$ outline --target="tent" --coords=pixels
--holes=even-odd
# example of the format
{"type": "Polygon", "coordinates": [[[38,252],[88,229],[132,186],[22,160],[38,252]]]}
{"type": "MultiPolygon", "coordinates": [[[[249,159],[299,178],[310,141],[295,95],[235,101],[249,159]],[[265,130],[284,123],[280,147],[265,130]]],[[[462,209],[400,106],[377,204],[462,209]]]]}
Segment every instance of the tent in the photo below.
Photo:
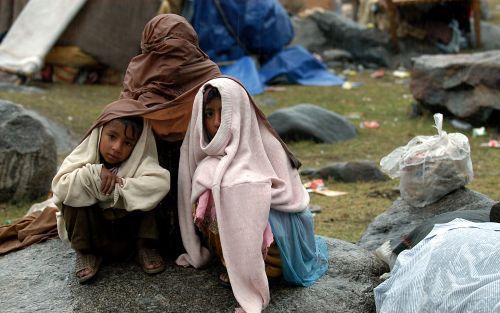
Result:
{"type": "Polygon", "coordinates": [[[76,46],[102,63],[123,73],[131,58],[140,53],[140,38],[145,24],[158,13],[163,1],[159,0],[138,1],[134,0],[53,0],[49,1],[39,0],[1,0],[0,5],[0,32],[5,34],[0,46],[0,68],[23,75],[32,75],[40,68],[46,55],[54,45],[71,46],[76,46]]]}
{"type": "MultiPolygon", "coordinates": [[[[0,69],[27,76],[31,76],[41,69],[49,51],[54,46],[76,46],[102,64],[124,73],[131,58],[140,53],[140,38],[144,26],[165,5],[165,0],[138,1],[134,0],[50,0],[6,0],[0,2],[0,33],[8,30],[0,45],[0,69]]],[[[189,19],[198,33],[201,47],[216,62],[220,65],[222,72],[240,79],[252,94],[258,94],[264,91],[265,86],[278,78],[285,79],[292,84],[332,86],[343,84],[343,80],[330,73],[324,64],[314,58],[306,49],[299,47],[286,47],[295,34],[290,18],[278,0],[188,0],[180,1],[172,0],[168,3],[183,2],[182,14],[189,19]]]]}

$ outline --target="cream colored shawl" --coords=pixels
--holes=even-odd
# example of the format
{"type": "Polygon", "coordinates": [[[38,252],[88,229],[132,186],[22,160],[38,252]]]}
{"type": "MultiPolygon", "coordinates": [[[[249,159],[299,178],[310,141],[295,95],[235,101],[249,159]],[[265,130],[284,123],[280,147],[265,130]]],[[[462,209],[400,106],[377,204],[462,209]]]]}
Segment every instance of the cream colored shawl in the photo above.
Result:
{"type": "Polygon", "coordinates": [[[256,115],[247,92],[240,84],[230,78],[219,78],[208,81],[195,96],[190,124],[182,146],[179,170],[179,195],[178,199],[179,221],[183,243],[187,253],[178,257],[177,264],[185,266],[203,267],[211,258],[209,251],[204,247],[196,233],[193,221],[192,206],[204,191],[211,188],[214,199],[221,243],[225,261],[235,298],[246,312],[259,312],[269,304],[269,289],[261,250],[264,232],[267,226],[270,208],[288,212],[299,212],[305,210],[309,202],[309,197],[301,182],[297,170],[292,167],[287,154],[279,141],[256,115]],[[220,90],[222,104],[222,116],[220,128],[210,143],[206,142],[203,128],[202,91],[208,84],[220,90]]]}
{"type": "Polygon", "coordinates": [[[102,126],[94,129],[89,136],[66,157],[52,182],[52,190],[54,194],[54,202],[60,208],[62,204],[74,207],[83,207],[97,204],[104,209],[113,207],[129,211],[140,210],[147,211],[153,209],[160,202],[170,189],[170,175],[168,171],[159,166],[155,140],[149,124],[145,121],[143,130],[129,158],[120,165],[117,175],[123,179],[123,185],[116,184],[113,193],[109,195],[105,195],[100,192],[101,183],[100,174],[103,165],[100,164],[98,148],[102,126]]]}

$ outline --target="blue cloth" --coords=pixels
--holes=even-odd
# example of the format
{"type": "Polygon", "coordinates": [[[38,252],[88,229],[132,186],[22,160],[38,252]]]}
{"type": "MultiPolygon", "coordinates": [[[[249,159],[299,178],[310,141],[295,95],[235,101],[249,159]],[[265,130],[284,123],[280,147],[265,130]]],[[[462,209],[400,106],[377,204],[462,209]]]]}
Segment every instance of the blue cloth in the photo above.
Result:
{"type": "Polygon", "coordinates": [[[191,22],[198,35],[200,46],[214,62],[233,61],[249,54],[262,55],[271,55],[280,50],[292,40],[294,35],[293,26],[288,14],[278,0],[195,0],[191,22]],[[219,12],[217,3],[219,4],[223,15],[219,12]],[[234,36],[238,38],[237,42],[234,36]]]}
{"type": "Polygon", "coordinates": [[[314,235],[314,227],[313,216],[309,210],[299,213],[287,213],[271,209],[270,211],[269,220],[275,241],[279,248],[282,265],[283,276],[286,281],[290,283],[306,287],[311,285],[328,271],[328,254],[326,242],[320,237],[314,235]]]}
{"type": "Polygon", "coordinates": [[[238,60],[234,63],[230,65],[220,67],[221,72],[226,75],[234,77],[240,80],[250,94],[253,95],[259,94],[264,92],[264,84],[260,80],[256,64],[252,58],[248,56],[244,56],[238,60]]]}
{"type": "Polygon", "coordinates": [[[322,63],[312,56],[306,49],[301,46],[295,46],[283,50],[275,55],[263,64],[259,72],[262,82],[266,84],[276,77],[285,77],[289,83],[295,83],[303,85],[316,86],[338,86],[344,83],[343,79],[329,72],[328,68],[322,63]]]}

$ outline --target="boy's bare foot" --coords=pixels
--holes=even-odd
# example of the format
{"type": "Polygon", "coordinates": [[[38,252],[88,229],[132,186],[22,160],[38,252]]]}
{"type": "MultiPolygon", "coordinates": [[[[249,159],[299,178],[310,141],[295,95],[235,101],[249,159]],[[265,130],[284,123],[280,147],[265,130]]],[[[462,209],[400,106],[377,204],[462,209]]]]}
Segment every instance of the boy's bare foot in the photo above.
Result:
{"type": "Polygon", "coordinates": [[[93,278],[97,273],[99,269],[100,265],[102,261],[102,256],[97,256],[93,254],[84,254],[78,251],[76,253],[75,271],[75,275],[77,276],[79,283],[83,284],[93,278]]]}

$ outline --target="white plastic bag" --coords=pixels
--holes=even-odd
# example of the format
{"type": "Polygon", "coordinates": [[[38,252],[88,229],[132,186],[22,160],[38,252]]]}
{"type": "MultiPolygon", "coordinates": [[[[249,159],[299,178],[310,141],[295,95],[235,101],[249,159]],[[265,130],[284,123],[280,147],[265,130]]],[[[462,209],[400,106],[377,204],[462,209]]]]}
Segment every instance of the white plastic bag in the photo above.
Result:
{"type": "Polygon", "coordinates": [[[429,136],[418,136],[414,138],[405,146],[399,147],[382,159],[380,163],[382,170],[392,178],[400,177],[400,187],[401,197],[411,205],[415,207],[423,207],[436,201],[448,193],[465,185],[473,179],[473,172],[468,139],[465,135],[458,133],[447,134],[442,128],[443,115],[438,113],[433,116],[439,135],[429,136]]]}

